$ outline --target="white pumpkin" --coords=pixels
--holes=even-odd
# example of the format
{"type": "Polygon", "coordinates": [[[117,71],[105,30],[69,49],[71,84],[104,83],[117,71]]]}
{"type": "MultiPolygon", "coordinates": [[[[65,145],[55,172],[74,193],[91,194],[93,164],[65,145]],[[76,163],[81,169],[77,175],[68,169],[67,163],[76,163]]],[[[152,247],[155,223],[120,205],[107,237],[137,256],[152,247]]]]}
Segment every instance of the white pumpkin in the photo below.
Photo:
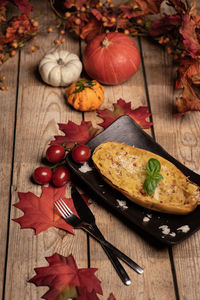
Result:
{"type": "Polygon", "coordinates": [[[78,56],[65,50],[56,51],[58,50],[55,51],[47,54],[42,58],[42,59],[39,64],[39,71],[43,81],[52,86],[58,87],[59,86],[68,86],[79,78],[82,70],[82,64],[78,56]]]}

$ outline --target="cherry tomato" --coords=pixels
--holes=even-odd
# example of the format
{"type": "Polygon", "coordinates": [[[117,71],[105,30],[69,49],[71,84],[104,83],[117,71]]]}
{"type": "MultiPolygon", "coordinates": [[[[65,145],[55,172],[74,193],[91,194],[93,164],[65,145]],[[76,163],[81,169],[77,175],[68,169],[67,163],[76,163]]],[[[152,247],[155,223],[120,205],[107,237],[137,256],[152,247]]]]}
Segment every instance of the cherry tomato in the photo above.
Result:
{"type": "Polygon", "coordinates": [[[51,180],[52,176],[52,172],[50,168],[48,167],[39,167],[37,168],[36,168],[33,174],[33,178],[36,183],[41,184],[41,185],[46,184],[51,180]]]}
{"type": "Polygon", "coordinates": [[[72,151],[72,157],[75,162],[79,163],[83,163],[89,160],[90,156],[91,156],[91,152],[90,148],[86,145],[79,145],[75,147],[72,151]]]}
{"type": "Polygon", "coordinates": [[[56,163],[62,160],[65,156],[65,150],[63,146],[59,145],[52,145],[47,149],[46,153],[46,157],[48,161],[52,163],[56,163]]]}
{"type": "Polygon", "coordinates": [[[52,176],[52,181],[55,186],[60,187],[66,184],[70,179],[70,173],[68,169],[64,166],[60,166],[56,168],[52,176]]]}

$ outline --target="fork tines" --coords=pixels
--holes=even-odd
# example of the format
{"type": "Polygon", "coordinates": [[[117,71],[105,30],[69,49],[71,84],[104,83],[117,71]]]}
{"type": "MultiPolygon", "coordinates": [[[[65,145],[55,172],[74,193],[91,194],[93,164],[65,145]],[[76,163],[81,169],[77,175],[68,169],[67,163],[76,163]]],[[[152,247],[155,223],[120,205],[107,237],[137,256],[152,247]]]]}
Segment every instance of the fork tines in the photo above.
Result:
{"type": "Polygon", "coordinates": [[[71,209],[67,206],[63,199],[60,199],[55,202],[54,203],[54,204],[62,216],[65,218],[71,215],[72,213],[71,209]]]}

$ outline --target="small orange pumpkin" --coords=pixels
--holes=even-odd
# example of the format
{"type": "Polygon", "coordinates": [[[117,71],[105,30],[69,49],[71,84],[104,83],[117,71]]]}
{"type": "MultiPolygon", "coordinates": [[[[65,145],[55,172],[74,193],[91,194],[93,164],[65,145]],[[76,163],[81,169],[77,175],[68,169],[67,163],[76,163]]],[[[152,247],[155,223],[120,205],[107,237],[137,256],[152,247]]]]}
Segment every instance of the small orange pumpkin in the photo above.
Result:
{"type": "Polygon", "coordinates": [[[102,104],[104,100],[104,87],[101,85],[95,80],[90,81],[83,78],[82,78],[70,85],[65,94],[67,99],[67,102],[71,105],[77,110],[82,111],[92,111],[98,109],[102,104]]]}

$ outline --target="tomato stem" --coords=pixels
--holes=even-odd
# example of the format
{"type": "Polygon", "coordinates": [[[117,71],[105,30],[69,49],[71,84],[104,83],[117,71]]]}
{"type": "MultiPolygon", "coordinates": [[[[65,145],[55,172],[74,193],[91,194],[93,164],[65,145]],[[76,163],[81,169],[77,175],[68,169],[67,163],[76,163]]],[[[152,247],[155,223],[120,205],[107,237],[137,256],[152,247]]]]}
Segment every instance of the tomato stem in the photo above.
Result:
{"type": "Polygon", "coordinates": [[[63,160],[49,167],[52,171],[53,170],[57,168],[58,166],[62,166],[64,164],[65,160],[63,160]]]}

